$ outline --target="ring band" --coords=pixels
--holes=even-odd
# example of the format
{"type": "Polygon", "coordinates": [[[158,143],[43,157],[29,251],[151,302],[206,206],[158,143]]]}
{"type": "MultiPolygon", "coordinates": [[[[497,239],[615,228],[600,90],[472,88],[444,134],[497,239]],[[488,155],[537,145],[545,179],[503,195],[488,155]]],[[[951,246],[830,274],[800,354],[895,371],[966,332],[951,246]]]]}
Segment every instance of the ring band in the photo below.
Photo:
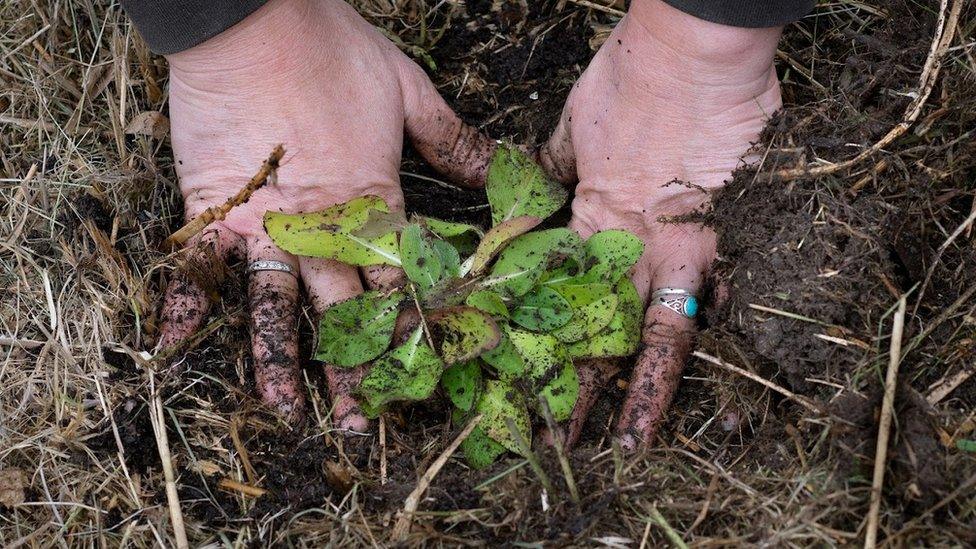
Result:
{"type": "Polygon", "coordinates": [[[661,305],[675,312],[680,315],[690,319],[695,317],[699,309],[699,304],[697,299],[690,291],[679,288],[661,288],[654,291],[651,296],[651,305],[661,305]]]}
{"type": "Polygon", "coordinates": [[[258,260],[250,263],[247,267],[246,271],[248,274],[260,271],[272,271],[283,272],[295,275],[295,272],[292,266],[285,262],[274,260],[258,260]]]}

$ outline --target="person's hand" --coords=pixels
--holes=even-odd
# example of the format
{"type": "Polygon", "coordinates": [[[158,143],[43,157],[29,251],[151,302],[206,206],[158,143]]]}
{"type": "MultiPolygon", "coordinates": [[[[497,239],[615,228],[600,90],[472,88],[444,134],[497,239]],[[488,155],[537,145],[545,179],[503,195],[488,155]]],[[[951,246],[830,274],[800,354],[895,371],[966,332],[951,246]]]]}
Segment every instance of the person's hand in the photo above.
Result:
{"type": "MultiPolygon", "coordinates": [[[[781,106],[780,91],[772,60],[781,28],[749,29],[727,27],[694,18],[658,0],[636,0],[573,88],[554,134],[538,155],[549,172],[566,183],[578,179],[571,226],[584,237],[603,229],[624,229],[635,233],[645,241],[645,252],[631,276],[645,303],[653,289],[676,288],[697,292],[715,255],[715,233],[698,223],[674,219],[701,209],[709,199],[708,192],[722,186],[758,136],[766,119],[781,106]]],[[[615,430],[623,446],[631,449],[651,441],[673,395],[691,345],[695,321],[653,302],[646,312],[640,352],[615,430]]],[[[569,425],[568,442],[575,442],[600,385],[616,370],[607,360],[581,365],[581,393],[569,425]]]]}
{"type": "MultiPolygon", "coordinates": [[[[491,144],[459,120],[438,94],[425,73],[341,0],[272,0],[242,22],[198,46],[170,56],[170,111],[174,154],[188,220],[238,192],[277,143],[283,143],[287,151],[274,183],[258,190],[248,202],[233,209],[224,221],[214,224],[190,245],[197,251],[192,266],[236,252],[251,261],[276,260],[290,265],[294,273],[261,270],[249,276],[252,348],[258,391],[265,402],[293,421],[300,421],[306,409],[299,369],[297,319],[300,279],[317,311],[363,291],[357,269],[330,261],[295,257],[275,247],[263,229],[262,217],[269,210],[293,213],[318,210],[366,194],[380,195],[394,209],[403,209],[403,199],[398,178],[404,130],[431,164],[451,178],[469,184],[482,184],[491,144]]],[[[160,347],[170,346],[196,331],[206,315],[209,300],[200,275],[189,268],[168,285],[163,309],[160,347]]],[[[351,393],[362,372],[325,367],[333,402],[333,420],[340,429],[363,431],[368,425],[351,393]]],[[[383,284],[383,270],[365,273],[368,284],[383,284]]]]}

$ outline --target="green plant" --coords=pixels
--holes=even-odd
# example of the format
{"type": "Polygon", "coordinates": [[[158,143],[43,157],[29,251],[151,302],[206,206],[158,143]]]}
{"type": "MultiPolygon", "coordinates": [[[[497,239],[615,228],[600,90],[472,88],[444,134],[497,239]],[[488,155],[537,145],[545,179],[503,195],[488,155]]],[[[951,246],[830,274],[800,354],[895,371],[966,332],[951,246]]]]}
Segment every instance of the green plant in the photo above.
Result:
{"type": "Polygon", "coordinates": [[[505,421],[510,417],[527,441],[531,439],[530,414],[544,397],[556,420],[567,420],[578,396],[579,386],[574,359],[626,356],[636,352],[642,308],[637,292],[626,274],[643,252],[643,242],[629,233],[614,230],[598,232],[584,242],[577,233],[565,228],[531,231],[566,202],[567,192],[545,176],[540,167],[514,147],[502,145],[491,162],[486,185],[493,225],[486,233],[475,226],[416,216],[409,220],[389,210],[383,200],[374,196],[361,197],[319,212],[294,215],[268,212],[264,220],[266,231],[282,249],[300,255],[329,258],[358,266],[385,264],[402,268],[410,282],[403,287],[385,292],[370,291],[330,307],[320,319],[317,359],[344,368],[373,362],[357,393],[368,416],[376,417],[393,402],[427,400],[440,385],[453,404],[456,421],[474,414],[483,414],[482,421],[461,446],[472,466],[486,466],[507,450],[520,452],[505,421]],[[420,322],[403,342],[390,349],[399,312],[409,307],[418,311],[420,322]]]}

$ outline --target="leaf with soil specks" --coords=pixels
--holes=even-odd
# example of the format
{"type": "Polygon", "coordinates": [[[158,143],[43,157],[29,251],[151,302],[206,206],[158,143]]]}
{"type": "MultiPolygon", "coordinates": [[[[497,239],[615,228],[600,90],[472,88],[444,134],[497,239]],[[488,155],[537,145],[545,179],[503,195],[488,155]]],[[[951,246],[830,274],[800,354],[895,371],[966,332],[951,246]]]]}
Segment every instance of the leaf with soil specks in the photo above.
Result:
{"type": "Polygon", "coordinates": [[[372,291],[338,303],[327,309],[320,320],[319,329],[319,344],[315,358],[331,365],[346,367],[354,367],[374,359],[389,347],[397,319],[398,307],[406,296],[401,292],[394,292],[388,296],[372,291]]]}
{"type": "Polygon", "coordinates": [[[170,121],[166,116],[157,111],[146,111],[138,114],[131,119],[125,128],[124,133],[131,135],[144,135],[149,136],[155,139],[160,139],[164,137],[169,133],[170,127],[170,121]]]}
{"type": "Polygon", "coordinates": [[[441,384],[450,399],[455,407],[466,412],[471,410],[474,404],[479,399],[482,382],[481,367],[478,361],[471,360],[450,367],[442,374],[441,384]]]}
{"type": "Polygon", "coordinates": [[[572,343],[568,347],[571,357],[578,359],[583,358],[622,357],[632,355],[637,349],[640,339],[640,331],[643,309],[641,300],[632,282],[627,278],[623,276],[614,288],[618,299],[616,311],[605,329],[593,337],[572,343]]]}
{"type": "Polygon", "coordinates": [[[617,230],[604,230],[591,235],[584,244],[584,251],[583,268],[585,273],[582,277],[585,282],[603,282],[615,285],[640,258],[643,252],[644,244],[634,235],[625,231],[617,230]]]}
{"type": "Polygon", "coordinates": [[[395,232],[373,238],[360,237],[353,233],[364,227],[372,211],[389,212],[388,206],[380,197],[366,195],[315,213],[289,214],[267,211],[264,216],[264,228],[275,243],[284,250],[297,255],[333,259],[352,265],[365,266],[384,264],[396,266],[401,265],[395,232]]]}
{"type": "Polygon", "coordinates": [[[520,305],[512,311],[512,321],[530,330],[550,332],[566,324],[573,316],[573,312],[567,300],[554,290],[545,286],[540,286],[524,296],[520,305]]]}
{"type": "Polygon", "coordinates": [[[25,502],[25,488],[27,484],[27,476],[24,471],[18,468],[0,469],[0,506],[4,506],[12,508],[25,502]]]}
{"type": "Polygon", "coordinates": [[[530,291],[541,278],[552,262],[579,255],[582,248],[582,241],[577,233],[568,229],[558,228],[525,234],[513,240],[501,253],[488,276],[481,281],[481,287],[497,292],[504,298],[520,297],[530,291]]]}
{"type": "Polygon", "coordinates": [[[555,377],[545,383],[540,392],[541,396],[545,398],[555,421],[564,421],[570,417],[579,395],[579,379],[572,360],[567,354],[561,366],[557,368],[555,377]]]}
{"type": "Polygon", "coordinates": [[[439,354],[448,365],[472,359],[497,346],[500,339],[500,330],[491,316],[473,307],[458,306],[434,310],[427,315],[427,322],[430,327],[439,354]]]}
{"type": "Polygon", "coordinates": [[[400,235],[400,254],[403,269],[408,278],[422,290],[426,290],[434,286],[444,276],[445,266],[441,259],[441,255],[435,251],[434,244],[430,236],[424,233],[424,229],[418,224],[410,224],[403,229],[400,235]]]}
{"type": "Polygon", "coordinates": [[[505,318],[509,318],[509,312],[505,303],[499,295],[493,292],[484,290],[471,293],[464,302],[468,305],[476,308],[494,316],[497,316],[505,318]]]}
{"type": "Polygon", "coordinates": [[[515,379],[524,375],[526,371],[526,363],[513,344],[508,335],[510,329],[506,328],[501,334],[500,342],[495,348],[485,352],[481,356],[482,361],[483,360],[495,369],[500,377],[504,379],[515,379]]]}
{"type": "Polygon", "coordinates": [[[357,390],[362,408],[368,417],[375,418],[381,413],[388,403],[400,401],[417,401],[426,399],[434,392],[444,367],[443,362],[424,340],[422,328],[418,327],[406,342],[376,360],[357,390]]]}
{"type": "Polygon", "coordinates": [[[467,268],[461,270],[469,272],[473,276],[478,276],[484,271],[495,256],[513,239],[529,231],[540,223],[541,219],[529,216],[520,216],[503,222],[491,228],[479,244],[474,254],[465,264],[467,268]]]}
{"type": "Polygon", "coordinates": [[[511,418],[519,431],[531,445],[531,431],[528,410],[521,395],[516,389],[504,381],[496,380],[490,380],[486,383],[484,392],[475,410],[483,416],[480,426],[489,437],[511,451],[521,455],[521,452],[506,424],[505,419],[511,418]]]}
{"type": "Polygon", "coordinates": [[[503,144],[498,146],[489,168],[486,183],[486,190],[491,209],[493,226],[520,216],[531,216],[544,219],[556,212],[567,200],[568,194],[563,186],[548,178],[542,168],[529,157],[512,145],[503,144]]]}
{"type": "Polygon", "coordinates": [[[612,293],[611,286],[604,284],[558,285],[555,290],[566,299],[573,308],[572,317],[566,324],[550,333],[564,343],[570,343],[594,336],[606,328],[612,319],[618,305],[618,297],[612,293]]]}
{"type": "Polygon", "coordinates": [[[476,469],[482,469],[489,466],[500,456],[506,452],[506,448],[488,436],[481,426],[477,426],[461,444],[461,449],[465,456],[469,465],[476,469]]]}
{"type": "Polygon", "coordinates": [[[576,402],[579,391],[579,381],[571,358],[566,348],[553,336],[512,329],[507,332],[513,344],[528,367],[528,373],[535,391],[546,399],[556,420],[561,421],[568,418],[576,402]]]}
{"type": "Polygon", "coordinates": [[[415,215],[411,218],[416,222],[425,226],[433,233],[448,242],[457,250],[461,253],[466,254],[472,253],[478,244],[479,240],[484,237],[484,232],[479,227],[469,224],[446,221],[428,217],[415,215]]]}

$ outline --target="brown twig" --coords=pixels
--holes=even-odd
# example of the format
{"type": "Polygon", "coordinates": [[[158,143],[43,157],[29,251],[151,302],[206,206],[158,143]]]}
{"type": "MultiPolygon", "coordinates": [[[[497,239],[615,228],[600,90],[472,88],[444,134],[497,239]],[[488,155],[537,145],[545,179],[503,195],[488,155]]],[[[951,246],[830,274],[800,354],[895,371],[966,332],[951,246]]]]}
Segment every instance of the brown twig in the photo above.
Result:
{"type": "Polygon", "coordinates": [[[756,382],[795,401],[804,407],[813,412],[820,415],[827,415],[825,411],[819,406],[808,399],[789,390],[775,383],[746,370],[731,364],[711,355],[699,351],[695,351],[691,354],[697,358],[726,370],[740,375],[756,382]]]}
{"type": "Polygon", "coordinates": [[[185,549],[189,548],[172,462],[172,457],[170,453],[161,396],[154,384],[154,374],[150,371],[150,382],[151,400],[149,409],[151,422],[157,444],[157,448],[163,470],[165,482],[165,490],[177,549],[185,549]]]}
{"type": "Polygon", "coordinates": [[[963,0],[954,0],[951,11],[947,17],[948,0],[942,0],[935,34],[919,80],[919,84],[914,100],[909,104],[901,121],[876,143],[851,158],[834,164],[813,166],[809,165],[793,168],[783,169],[773,173],[772,177],[777,180],[790,180],[805,177],[818,177],[835,173],[852,167],[875,154],[904,134],[918,118],[937,80],[942,64],[943,58],[954,36],[957,21],[963,4],[963,0]]]}
{"type": "Polygon", "coordinates": [[[541,409],[550,434],[557,457],[564,475],[564,479],[569,490],[572,501],[578,506],[581,500],[573,472],[565,448],[565,440],[555,421],[547,401],[545,397],[540,395],[539,400],[541,409]]]}
{"type": "Polygon", "coordinates": [[[223,478],[218,483],[218,487],[227,490],[241,493],[247,496],[254,498],[260,497],[267,493],[267,490],[254,486],[242,483],[229,478],[223,478]]]}
{"type": "Polygon", "coordinates": [[[444,451],[430,466],[419,480],[417,485],[405,500],[404,507],[393,529],[391,537],[394,542],[403,541],[409,533],[413,517],[419,505],[421,498],[435,477],[460,445],[470,434],[480,422],[483,416],[479,414],[473,418],[444,451]]]}
{"type": "Polygon", "coordinates": [[[886,374],[876,450],[867,527],[864,545],[865,549],[874,549],[877,544],[877,532],[878,528],[883,484],[887,461],[887,451],[893,414],[895,393],[899,366],[901,362],[902,341],[907,303],[907,295],[903,295],[898,302],[898,308],[894,316],[890,345],[888,370],[886,374]]]}
{"type": "Polygon", "coordinates": [[[278,168],[279,164],[285,153],[283,147],[280,143],[273,150],[259,170],[239,192],[219,206],[212,206],[186,224],[167,238],[162,245],[167,249],[174,249],[180,247],[188,240],[205,229],[211,223],[225,219],[228,213],[235,207],[247,202],[253,193],[262,187],[273,172],[278,168]]]}

